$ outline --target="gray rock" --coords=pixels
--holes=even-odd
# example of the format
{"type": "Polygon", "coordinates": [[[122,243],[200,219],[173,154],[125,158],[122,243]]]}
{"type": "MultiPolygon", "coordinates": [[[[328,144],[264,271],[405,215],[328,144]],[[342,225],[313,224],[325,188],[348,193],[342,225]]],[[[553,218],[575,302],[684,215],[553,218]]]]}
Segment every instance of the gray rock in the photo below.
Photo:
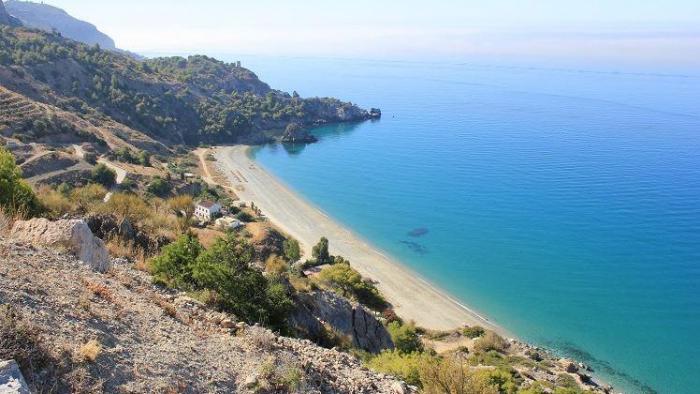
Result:
{"type": "Polygon", "coordinates": [[[393,349],[394,345],[388,332],[381,322],[376,319],[373,314],[357,303],[352,303],[347,299],[329,291],[316,291],[311,293],[299,295],[298,306],[291,318],[292,325],[308,337],[315,338],[321,335],[325,327],[319,322],[324,322],[329,325],[335,330],[351,338],[354,346],[372,353],[378,353],[385,349],[393,349]]]}
{"type": "Polygon", "coordinates": [[[0,362],[0,393],[7,394],[31,394],[26,382],[17,364],[14,360],[0,362]]]}
{"type": "Polygon", "coordinates": [[[79,260],[88,265],[94,270],[100,272],[107,272],[111,267],[111,260],[103,241],[94,236],[87,224],[81,220],[60,220],[53,222],[42,218],[16,222],[10,234],[10,238],[18,241],[58,248],[65,249],[74,254],[79,260]]]}

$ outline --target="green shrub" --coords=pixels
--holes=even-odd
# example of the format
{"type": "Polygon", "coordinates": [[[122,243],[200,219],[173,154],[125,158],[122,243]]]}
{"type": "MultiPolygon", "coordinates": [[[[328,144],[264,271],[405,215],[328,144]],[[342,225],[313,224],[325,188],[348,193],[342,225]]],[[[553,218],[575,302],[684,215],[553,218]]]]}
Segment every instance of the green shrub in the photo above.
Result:
{"type": "Polygon", "coordinates": [[[248,213],[244,211],[242,211],[237,214],[236,215],[235,217],[242,222],[248,223],[256,221],[255,220],[255,218],[251,215],[248,213]]]}
{"type": "Polygon", "coordinates": [[[163,197],[167,196],[171,191],[171,185],[165,180],[159,177],[155,177],[148,185],[146,189],[147,192],[156,196],[163,197]]]}
{"type": "Polygon", "coordinates": [[[411,323],[407,324],[402,324],[396,321],[388,324],[387,328],[396,348],[400,352],[405,353],[420,352],[424,349],[422,341],[416,329],[415,325],[411,323]]]}
{"type": "Polygon", "coordinates": [[[106,187],[112,187],[116,182],[116,172],[108,167],[104,164],[98,164],[92,169],[91,176],[91,180],[106,187]]]}
{"type": "Polygon", "coordinates": [[[435,362],[432,357],[418,352],[408,353],[403,353],[396,350],[392,351],[386,350],[371,359],[366,363],[368,367],[378,372],[389,374],[400,378],[410,385],[421,386],[420,373],[423,363],[430,362],[435,362]]]}
{"type": "Polygon", "coordinates": [[[16,215],[33,216],[38,214],[43,210],[40,203],[30,186],[21,178],[21,170],[16,164],[13,155],[8,151],[0,147],[0,209],[11,215],[16,215]]]}
{"type": "Polygon", "coordinates": [[[474,347],[476,351],[485,352],[492,351],[503,352],[508,346],[507,341],[493,331],[488,331],[479,339],[475,342],[474,347]]]}
{"type": "Polygon", "coordinates": [[[317,245],[312,248],[312,256],[315,260],[317,265],[327,264],[332,262],[331,257],[329,253],[329,243],[328,238],[322,237],[317,245]]]}
{"type": "Polygon", "coordinates": [[[294,239],[288,239],[284,241],[283,246],[284,254],[288,261],[292,263],[297,262],[301,258],[302,254],[300,245],[298,241],[294,239]]]}
{"type": "Polygon", "coordinates": [[[485,330],[483,327],[479,326],[472,326],[470,327],[465,327],[462,332],[464,336],[465,336],[472,339],[480,337],[485,334],[485,330]]]}
{"type": "Polygon", "coordinates": [[[171,287],[175,287],[183,289],[191,289],[194,282],[192,275],[192,265],[202,252],[203,248],[194,234],[189,232],[179,237],[175,242],[164,247],[159,255],[151,261],[151,270],[154,276],[154,280],[158,283],[171,287]]]}
{"type": "Polygon", "coordinates": [[[330,266],[323,269],[319,274],[317,278],[319,283],[336,291],[346,297],[354,298],[361,303],[373,309],[381,311],[386,308],[387,303],[378,290],[371,282],[363,279],[361,275],[346,262],[330,266]]]}

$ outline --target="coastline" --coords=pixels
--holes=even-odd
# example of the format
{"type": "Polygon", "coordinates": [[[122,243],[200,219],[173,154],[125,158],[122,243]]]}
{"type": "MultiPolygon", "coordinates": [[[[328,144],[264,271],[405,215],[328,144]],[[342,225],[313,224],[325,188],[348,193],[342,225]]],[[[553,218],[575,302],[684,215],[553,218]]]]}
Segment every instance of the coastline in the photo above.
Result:
{"type": "Polygon", "coordinates": [[[299,241],[306,257],[310,256],[312,246],[323,236],[329,239],[331,253],[344,256],[364,276],[378,282],[377,286],[394,308],[398,315],[425,328],[436,330],[450,330],[466,325],[479,325],[505,336],[513,337],[506,330],[490,321],[484,316],[458,301],[399,262],[391,258],[334,220],[311,203],[304,199],[269,172],[259,166],[249,155],[250,146],[238,145],[226,147],[214,147],[214,153],[219,167],[229,180],[240,199],[246,202],[253,201],[276,226],[299,241]]]}

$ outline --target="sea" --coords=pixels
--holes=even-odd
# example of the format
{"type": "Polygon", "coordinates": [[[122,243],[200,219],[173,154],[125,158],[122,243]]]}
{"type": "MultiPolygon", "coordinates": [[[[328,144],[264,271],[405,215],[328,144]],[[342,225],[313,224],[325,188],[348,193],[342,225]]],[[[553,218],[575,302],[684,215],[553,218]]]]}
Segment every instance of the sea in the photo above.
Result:
{"type": "Polygon", "coordinates": [[[254,150],[255,160],[323,211],[445,291],[520,338],[591,365],[598,376],[626,393],[697,393],[700,376],[700,73],[601,67],[551,67],[463,61],[392,61],[289,57],[231,57],[227,60],[240,60],[274,88],[307,96],[330,96],[383,110],[382,120],[351,124],[330,125],[312,130],[320,142],[310,145],[268,145],[254,150]]]}

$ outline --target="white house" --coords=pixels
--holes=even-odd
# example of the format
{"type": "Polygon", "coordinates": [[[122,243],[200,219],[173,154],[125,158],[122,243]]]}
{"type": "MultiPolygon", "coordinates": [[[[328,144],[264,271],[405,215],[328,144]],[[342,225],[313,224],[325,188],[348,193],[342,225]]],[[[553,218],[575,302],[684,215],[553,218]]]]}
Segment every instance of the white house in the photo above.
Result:
{"type": "Polygon", "coordinates": [[[234,230],[239,228],[243,226],[243,223],[236,219],[231,217],[225,217],[221,218],[215,220],[215,226],[223,230],[230,229],[234,230]]]}
{"type": "Polygon", "coordinates": [[[200,201],[195,207],[194,216],[198,218],[203,221],[207,222],[212,220],[213,216],[221,212],[221,205],[215,202],[209,201],[200,201]]]}

